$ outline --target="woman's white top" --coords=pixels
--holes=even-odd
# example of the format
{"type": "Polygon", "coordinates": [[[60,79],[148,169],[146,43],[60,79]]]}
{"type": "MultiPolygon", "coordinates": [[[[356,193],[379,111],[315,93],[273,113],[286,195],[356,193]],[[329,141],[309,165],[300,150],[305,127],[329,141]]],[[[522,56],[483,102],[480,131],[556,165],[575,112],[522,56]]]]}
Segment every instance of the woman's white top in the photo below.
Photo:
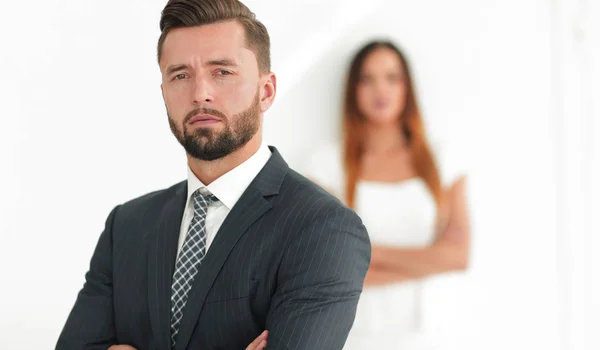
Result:
{"type": "MultiPolygon", "coordinates": [[[[440,315],[427,311],[428,305],[433,307],[435,303],[427,300],[426,288],[427,281],[411,281],[375,287],[365,287],[361,295],[355,321],[344,350],[382,349],[407,350],[440,349],[435,346],[440,337],[435,335],[435,328],[439,328],[440,315]],[[426,318],[438,318],[437,322],[430,322],[426,318]]],[[[434,242],[437,208],[434,199],[422,178],[413,178],[399,182],[388,182],[358,181],[355,200],[355,210],[362,219],[369,233],[372,244],[405,247],[424,247],[434,242]]],[[[344,201],[345,173],[343,166],[341,145],[331,143],[320,148],[309,160],[307,167],[303,169],[302,173],[344,201]]],[[[463,172],[461,168],[454,166],[456,162],[446,158],[438,147],[433,149],[444,188],[450,186],[463,172]]],[[[446,297],[438,292],[435,298],[446,297]]]]}

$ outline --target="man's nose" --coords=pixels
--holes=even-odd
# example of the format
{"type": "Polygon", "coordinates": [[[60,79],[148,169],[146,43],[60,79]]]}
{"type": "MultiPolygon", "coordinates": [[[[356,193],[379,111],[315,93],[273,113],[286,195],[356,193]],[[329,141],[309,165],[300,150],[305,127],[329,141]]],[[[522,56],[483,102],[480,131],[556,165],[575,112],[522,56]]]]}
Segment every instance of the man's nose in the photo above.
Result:
{"type": "Polygon", "coordinates": [[[201,105],[205,103],[210,103],[214,101],[211,85],[206,79],[202,77],[195,78],[194,86],[193,99],[195,104],[201,105]]]}

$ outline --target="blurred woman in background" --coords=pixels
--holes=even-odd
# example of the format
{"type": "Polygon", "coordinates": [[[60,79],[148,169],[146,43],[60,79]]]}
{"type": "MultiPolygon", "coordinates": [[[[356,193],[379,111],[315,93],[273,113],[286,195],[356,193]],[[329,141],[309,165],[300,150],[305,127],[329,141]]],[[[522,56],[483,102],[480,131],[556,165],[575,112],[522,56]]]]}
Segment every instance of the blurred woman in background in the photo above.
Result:
{"type": "Polygon", "coordinates": [[[356,318],[345,348],[349,350],[380,349],[408,350],[431,349],[432,340],[421,331],[422,306],[421,301],[421,278],[467,268],[470,238],[468,214],[465,198],[465,175],[446,155],[440,145],[431,148],[427,140],[416,98],[408,63],[401,51],[391,42],[372,42],[361,48],[352,61],[347,81],[343,114],[344,139],[342,144],[331,144],[320,147],[317,153],[311,157],[305,175],[341,199],[361,216],[369,232],[372,245],[372,259],[358,307],[356,318]]]}

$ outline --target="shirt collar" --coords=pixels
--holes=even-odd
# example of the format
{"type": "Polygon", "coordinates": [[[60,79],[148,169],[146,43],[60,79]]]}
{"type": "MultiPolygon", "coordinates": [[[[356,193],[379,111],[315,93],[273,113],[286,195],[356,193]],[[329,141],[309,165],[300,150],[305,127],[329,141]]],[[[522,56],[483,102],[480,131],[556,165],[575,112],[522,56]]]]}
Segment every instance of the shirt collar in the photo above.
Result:
{"type": "Polygon", "coordinates": [[[231,210],[236,203],[250,184],[262,169],[270,158],[271,152],[265,143],[262,143],[257,152],[245,161],[220,177],[207,186],[202,183],[194,174],[188,165],[187,169],[188,187],[188,202],[194,192],[201,188],[205,188],[218,198],[221,203],[231,210]]]}

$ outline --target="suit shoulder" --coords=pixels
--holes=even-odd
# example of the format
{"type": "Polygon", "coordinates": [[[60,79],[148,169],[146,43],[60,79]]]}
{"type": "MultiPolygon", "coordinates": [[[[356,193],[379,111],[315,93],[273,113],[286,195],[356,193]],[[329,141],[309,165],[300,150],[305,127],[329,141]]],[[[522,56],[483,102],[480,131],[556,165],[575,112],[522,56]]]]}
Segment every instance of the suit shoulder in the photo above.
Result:
{"type": "Polygon", "coordinates": [[[123,203],[118,206],[120,215],[127,217],[142,212],[146,212],[155,208],[160,208],[170,198],[175,195],[180,191],[184,191],[186,188],[185,183],[187,182],[183,181],[168,188],[154,191],[145,194],[136,198],[131,199],[123,203]]]}
{"type": "Polygon", "coordinates": [[[308,201],[312,205],[306,206],[306,210],[311,213],[316,211],[322,214],[335,211],[347,211],[353,213],[355,212],[349,208],[344,204],[335,196],[301,174],[292,169],[290,169],[282,186],[285,191],[289,192],[290,200],[294,202],[304,202],[308,201]]]}
{"type": "Polygon", "coordinates": [[[284,197],[280,202],[279,215],[288,217],[283,228],[286,238],[291,242],[300,240],[306,242],[302,237],[328,242],[332,236],[336,234],[349,235],[353,237],[358,237],[369,245],[368,233],[361,218],[354,210],[348,207],[336,197],[300,174],[290,169],[283,183],[280,195],[284,197]]]}

